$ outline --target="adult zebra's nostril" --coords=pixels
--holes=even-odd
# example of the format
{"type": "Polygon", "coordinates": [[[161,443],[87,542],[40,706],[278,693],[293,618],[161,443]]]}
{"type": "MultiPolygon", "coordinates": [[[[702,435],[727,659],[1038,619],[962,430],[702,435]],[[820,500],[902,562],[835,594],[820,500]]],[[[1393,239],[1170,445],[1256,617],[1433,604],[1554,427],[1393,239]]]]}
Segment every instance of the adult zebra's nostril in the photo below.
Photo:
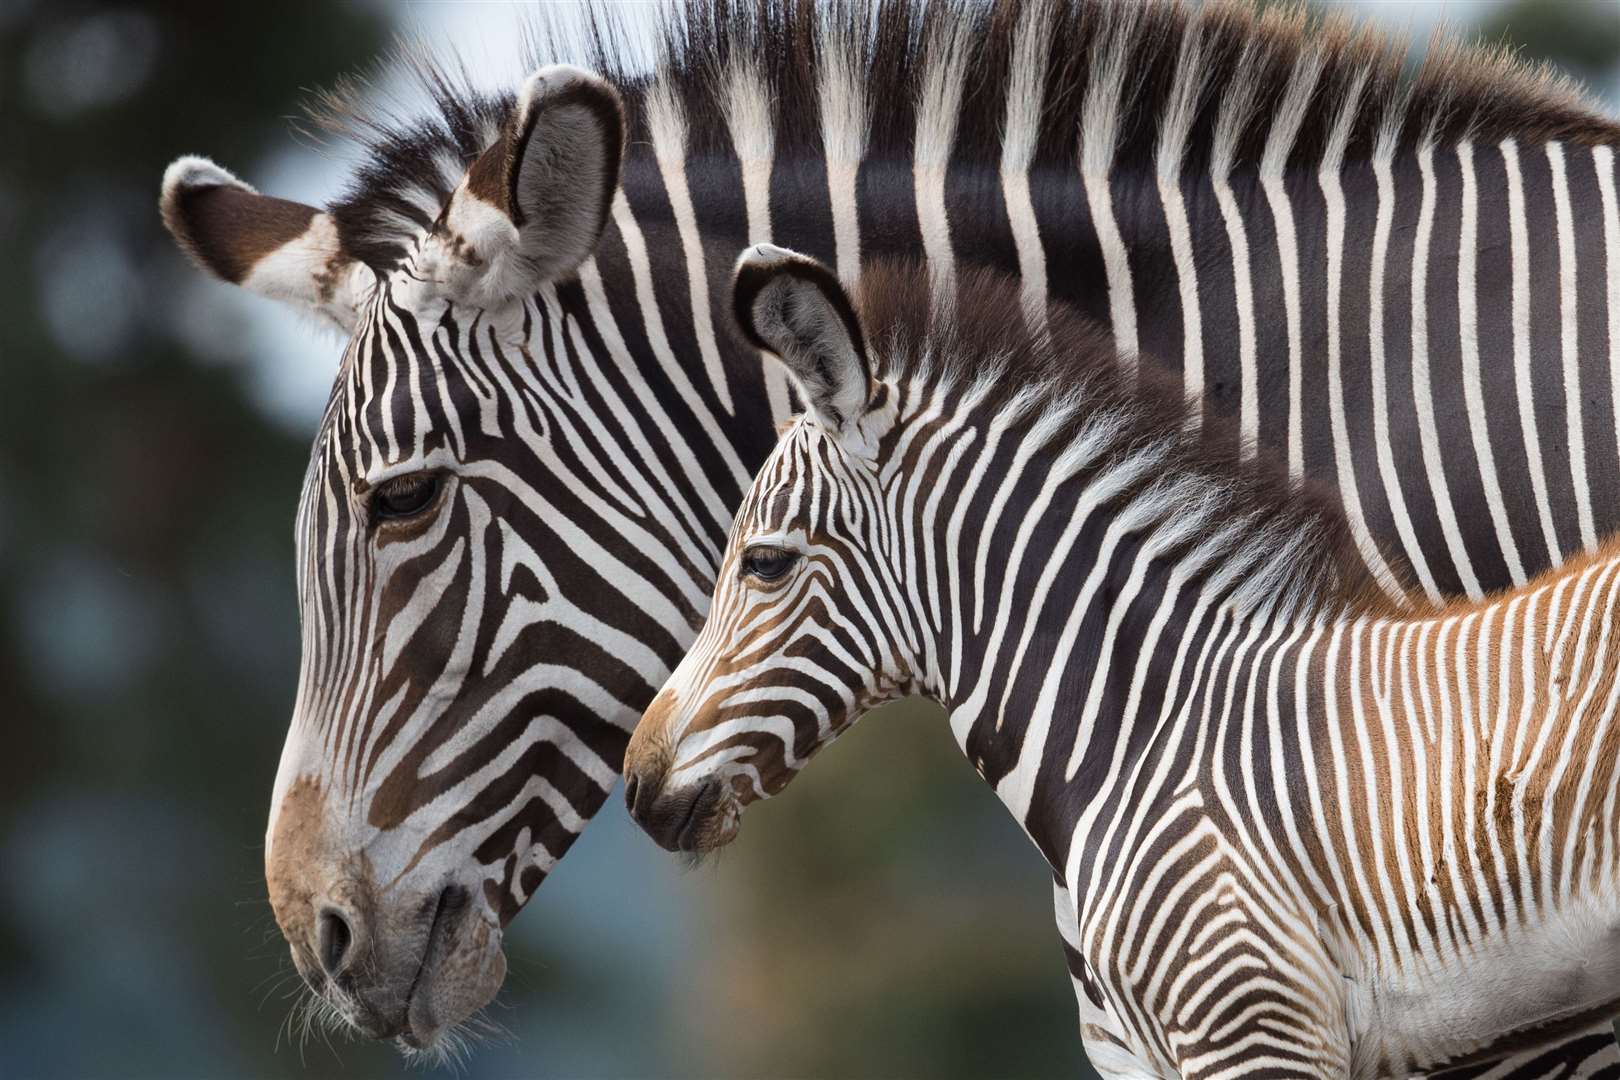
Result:
{"type": "Polygon", "coordinates": [[[318,914],[316,932],[317,954],[322,967],[329,978],[337,979],[346,971],[352,949],[354,934],[349,921],[337,908],[325,907],[318,914]]]}

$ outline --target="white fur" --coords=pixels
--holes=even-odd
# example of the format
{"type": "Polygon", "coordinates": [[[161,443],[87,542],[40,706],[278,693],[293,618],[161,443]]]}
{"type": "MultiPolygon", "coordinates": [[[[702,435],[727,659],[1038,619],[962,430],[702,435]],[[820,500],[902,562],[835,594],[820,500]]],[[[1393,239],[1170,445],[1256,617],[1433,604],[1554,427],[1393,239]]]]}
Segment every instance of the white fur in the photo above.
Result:
{"type": "Polygon", "coordinates": [[[1022,16],[1014,40],[1011,79],[1009,83],[1000,169],[1009,220],[1018,256],[1022,304],[1027,325],[1036,334],[1045,334],[1047,325],[1047,280],[1045,259],[1031,198],[1029,173],[1036,153],[1044,102],[1044,85],[1049,35],[1055,8],[1048,0],[1037,0],[1029,4],[1022,16]]]}
{"type": "MultiPolygon", "coordinates": [[[[1456,145],[1462,188],[1462,203],[1457,252],[1458,298],[1464,397],[1468,413],[1470,433],[1483,491],[1493,524],[1495,538],[1500,547],[1511,579],[1516,586],[1524,584],[1526,575],[1515,537],[1508,520],[1492,444],[1488,434],[1489,421],[1484,405],[1476,291],[1478,218],[1478,193],[1473,162],[1474,147],[1465,139],[1456,145]]],[[[1618,310],[1611,305],[1611,318],[1618,310]]]]}
{"type": "Polygon", "coordinates": [[[1512,316],[1514,368],[1523,442],[1531,478],[1531,485],[1544,538],[1552,563],[1561,562],[1565,556],[1554,523],[1548,492],[1548,484],[1542,458],[1541,441],[1536,430],[1536,413],[1531,381],[1530,316],[1530,240],[1527,219],[1524,184],[1517,142],[1508,138],[1498,145],[1505,162],[1508,186],[1512,287],[1512,316]]]}
{"type": "Polygon", "coordinates": [[[1097,54],[1107,59],[1091,67],[1080,120],[1080,166],[1089,208],[1103,255],[1108,288],[1111,326],[1122,365],[1133,372],[1137,361],[1138,341],[1133,287],[1127,253],[1114,216],[1108,181],[1126,108],[1127,76],[1141,26],[1139,6],[1124,3],[1100,9],[1107,24],[1098,32],[1109,36],[1108,46],[1097,54]]]}
{"type": "Polygon", "coordinates": [[[182,191],[217,186],[230,186],[249,193],[257,194],[257,190],[205,156],[186,155],[178,158],[169,165],[165,171],[161,187],[163,203],[167,204],[174,195],[182,191]]]}
{"type": "Polygon", "coordinates": [[[359,310],[376,287],[376,278],[372,270],[361,262],[341,256],[336,222],[327,213],[317,213],[305,233],[259,261],[242,284],[250,290],[272,298],[308,305],[329,318],[345,331],[353,331],[359,310]],[[324,299],[314,286],[316,276],[323,273],[333,273],[332,292],[324,299]]]}
{"type": "Polygon", "coordinates": [[[1120,4],[1105,7],[1099,15],[1107,23],[1098,33],[1108,37],[1107,45],[1098,47],[1094,55],[1104,58],[1090,70],[1081,116],[1081,171],[1088,177],[1107,175],[1111,170],[1126,109],[1128,77],[1140,30],[1140,5],[1120,4]]]}
{"type": "Polygon", "coordinates": [[[1205,376],[1204,371],[1202,316],[1189,217],[1180,186],[1181,173],[1192,128],[1201,100],[1204,75],[1202,12],[1208,9],[1200,8],[1186,28],[1177,62],[1177,71],[1169,102],[1161,122],[1155,156],[1157,187],[1165,214],[1177,278],[1183,327],[1182,381],[1187,427],[1196,432],[1202,425],[1205,376]]]}
{"type": "Polygon", "coordinates": [[[1240,453],[1246,460],[1256,453],[1259,442],[1259,409],[1255,303],[1250,261],[1250,252],[1244,219],[1230,184],[1241,138],[1253,119],[1254,103],[1261,87],[1257,64],[1260,53],[1256,41],[1249,42],[1240,60],[1239,69],[1222,99],[1216,127],[1210,170],[1218,205],[1231,247],[1237,317],[1241,396],[1240,407],[1240,453]]]}
{"type": "Polygon", "coordinates": [[[970,47],[965,23],[944,30],[930,42],[918,91],[913,177],[919,225],[936,304],[955,304],[956,271],[945,198],[946,174],[956,135],[970,47]]]}
{"type": "Polygon", "coordinates": [[[654,153],[664,179],[684,251],[694,327],[708,380],[722,409],[729,414],[735,412],[724,367],[718,351],[712,320],[706,265],[685,169],[688,131],[683,106],[665,82],[658,82],[646,97],[646,110],[654,153]]]}
{"type": "Polygon", "coordinates": [[[856,182],[860,164],[865,155],[870,123],[870,113],[862,72],[856,67],[857,45],[835,19],[824,23],[819,43],[822,60],[818,72],[818,93],[839,279],[849,288],[857,282],[860,269],[860,243],[856,197],[856,182]]]}
{"type": "Polygon", "coordinates": [[[1302,329],[1298,245],[1292,210],[1284,184],[1285,165],[1307,113],[1323,64],[1322,51],[1308,48],[1297,59],[1271,121],[1260,163],[1260,179],[1275,221],[1287,333],[1289,365],[1289,391],[1287,457],[1290,479],[1297,484],[1303,479],[1302,329]]]}
{"type": "MultiPolygon", "coordinates": [[[[1418,153],[1422,185],[1419,220],[1410,273],[1411,309],[1410,333],[1414,400],[1419,420],[1418,429],[1429,487],[1452,561],[1466,594],[1476,600],[1484,595],[1463,538],[1443,462],[1430,373],[1430,355],[1428,329],[1429,309],[1427,280],[1436,209],[1436,187],[1433,144],[1425,138],[1418,153]]],[[[1585,455],[1572,446],[1577,455],[1571,459],[1578,475],[1584,468],[1585,455]]],[[[1417,566],[1419,556],[1413,553],[1412,560],[1417,566]]]]}
{"type": "Polygon", "coordinates": [[[1330,416],[1339,488],[1358,551],[1383,590],[1398,604],[1404,604],[1404,591],[1370,533],[1360,502],[1348,440],[1342,377],[1343,336],[1340,331],[1343,263],[1346,240],[1345,201],[1340,173],[1359,104],[1366,87],[1368,72],[1362,69],[1353,80],[1340,107],[1318,170],[1318,182],[1326,202],[1328,245],[1328,349],[1330,416]]]}
{"type": "Polygon", "coordinates": [[[1582,409],[1580,351],[1578,311],[1579,294],[1574,227],[1564,147],[1557,141],[1547,143],[1545,149],[1552,175],[1560,270],[1560,334],[1565,394],[1565,415],[1569,433],[1569,458],[1582,544],[1586,551],[1596,550],[1597,542],[1588,478],[1582,409]]]}
{"type": "MultiPolygon", "coordinates": [[[[1418,543],[1399,477],[1396,472],[1389,429],[1389,397],[1386,390],[1385,277],[1389,261],[1388,253],[1395,208],[1395,196],[1392,170],[1393,140],[1385,141],[1387,127],[1381,131],[1373,157],[1377,197],[1369,280],[1368,310],[1374,438],[1377,466],[1390,504],[1391,514],[1403,549],[1410,561],[1419,584],[1432,604],[1441,604],[1442,597],[1422,547],[1418,543]]],[[[1426,366],[1427,355],[1413,354],[1413,367],[1426,366]]],[[[1420,288],[1421,273],[1413,278],[1413,290],[1420,288]]],[[[1414,296],[1414,316],[1419,314],[1414,296]]]]}
{"type": "Polygon", "coordinates": [[[485,306],[501,303],[518,291],[525,276],[521,261],[518,229],[504,210],[471,194],[464,179],[452,196],[445,216],[444,234],[427,238],[415,258],[415,274],[447,297],[485,306]],[[470,247],[475,259],[467,259],[462,252],[470,247]]]}
{"type": "Polygon", "coordinates": [[[1429,971],[1389,967],[1348,972],[1347,989],[1352,1038],[1367,1057],[1382,1049],[1400,1058],[1436,1061],[1467,1053],[1518,1027],[1620,1000],[1620,906],[1615,903],[1611,885],[1608,895],[1552,912],[1524,928],[1507,928],[1480,940],[1466,963],[1454,960],[1429,971]]]}
{"type": "MultiPolygon", "coordinates": [[[[721,99],[722,111],[741,169],[748,241],[752,244],[769,243],[772,237],[769,191],[775,144],[774,124],[770,96],[757,66],[744,61],[735,64],[725,77],[725,89],[721,99]]],[[[784,372],[774,366],[766,369],[764,380],[771,417],[778,424],[793,414],[788,380],[784,372]]]]}
{"type": "Polygon", "coordinates": [[[1615,413],[1620,414],[1620,203],[1616,193],[1614,148],[1600,145],[1591,151],[1598,182],[1602,212],[1605,260],[1608,355],[1611,384],[1611,399],[1615,413]]]}

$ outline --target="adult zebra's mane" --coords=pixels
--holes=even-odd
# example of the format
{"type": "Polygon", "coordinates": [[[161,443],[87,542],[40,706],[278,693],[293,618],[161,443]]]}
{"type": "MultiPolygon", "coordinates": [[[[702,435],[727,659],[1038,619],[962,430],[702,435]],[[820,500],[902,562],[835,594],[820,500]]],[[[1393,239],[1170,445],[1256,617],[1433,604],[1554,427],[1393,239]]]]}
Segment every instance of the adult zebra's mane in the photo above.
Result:
{"type": "MultiPolygon", "coordinates": [[[[953,168],[1159,171],[1207,167],[1281,170],[1434,140],[1620,141],[1620,125],[1604,117],[1566,77],[1519,61],[1503,49],[1446,43],[1431,49],[1416,70],[1407,71],[1407,43],[1340,15],[1318,17],[1299,7],[1216,0],[1197,6],[1169,0],[682,0],[664,9],[650,51],[605,0],[588,0],[582,28],[540,9],[525,27],[531,66],[566,60],[592,67],[620,86],[629,110],[631,148],[651,142],[650,124],[677,116],[689,157],[736,153],[728,121],[753,108],[779,162],[829,153],[834,160],[907,162],[932,154],[953,168]]],[[[363,156],[347,192],[331,208],[349,250],[376,267],[393,266],[434,218],[466,166],[494,140],[512,110],[513,93],[476,90],[463,61],[443,49],[415,45],[383,63],[406,68],[431,102],[427,116],[403,120],[368,98],[366,79],[352,80],[318,97],[310,112],[319,129],[357,142],[363,156]]]]}
{"type": "MultiPolygon", "coordinates": [[[[1054,305],[1045,334],[1029,330],[1020,312],[1016,279],[978,267],[962,273],[955,305],[939,304],[925,264],[909,260],[868,263],[853,296],[879,379],[895,379],[905,402],[944,401],[947,411],[970,410],[973,424],[1023,425],[1018,441],[1033,445],[1034,461],[1053,471],[1087,476],[1086,484],[1113,484],[1128,476],[1111,500],[1116,518],[1129,518],[1140,535],[1157,532],[1169,551],[1193,552],[1210,567],[1236,575],[1227,602],[1239,611],[1280,610],[1294,615],[1392,613],[1388,599],[1353,553],[1347,520],[1332,493],[1289,485],[1282,464],[1264,456],[1244,464],[1232,453],[1233,439],[1209,440],[1187,430],[1180,388],[1145,364],[1138,373],[1122,366],[1108,330],[1071,309],[1054,305]]],[[[1210,426],[1230,425],[1230,418],[1216,417],[1210,426]]]]}

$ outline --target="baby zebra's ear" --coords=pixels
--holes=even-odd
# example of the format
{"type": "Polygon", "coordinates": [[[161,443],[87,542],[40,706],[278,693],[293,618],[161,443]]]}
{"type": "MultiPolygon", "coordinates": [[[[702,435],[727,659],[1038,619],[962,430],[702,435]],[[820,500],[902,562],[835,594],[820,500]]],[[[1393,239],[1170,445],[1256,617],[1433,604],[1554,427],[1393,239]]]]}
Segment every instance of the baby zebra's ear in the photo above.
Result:
{"type": "Polygon", "coordinates": [[[175,160],[164,173],[160,203],[163,222],[176,242],[199,267],[225,281],[321,315],[347,332],[354,328],[360,304],[376,282],[371,270],[344,251],[335,221],[327,214],[304,204],[263,195],[206,158],[187,156],[175,160]]]}
{"type": "Polygon", "coordinates": [[[840,432],[864,413],[871,397],[871,373],[863,334],[852,302],[831,270],[810,257],[763,243],[747,249],[737,261],[734,285],[734,308],[742,333],[756,346],[777,356],[787,366],[808,406],[824,426],[840,432]]]}
{"type": "Polygon", "coordinates": [[[507,130],[470,166],[423,245],[417,268],[453,298],[485,307],[520,296],[575,270],[593,251],[607,223],[618,186],[626,127],[622,102],[615,88],[594,74],[567,65],[551,65],[534,72],[522,86],[507,130]]]}

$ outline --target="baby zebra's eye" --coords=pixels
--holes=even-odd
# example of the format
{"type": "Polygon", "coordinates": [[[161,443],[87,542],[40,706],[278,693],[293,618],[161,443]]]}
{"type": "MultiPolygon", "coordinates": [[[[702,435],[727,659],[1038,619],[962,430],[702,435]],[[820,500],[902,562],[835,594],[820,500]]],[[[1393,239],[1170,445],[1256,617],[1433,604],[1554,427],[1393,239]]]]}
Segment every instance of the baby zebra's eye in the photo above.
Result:
{"type": "Polygon", "coordinates": [[[741,565],[743,573],[765,582],[773,581],[781,578],[792,568],[799,558],[798,553],[774,546],[756,546],[748,549],[742,556],[741,565]]]}
{"type": "Polygon", "coordinates": [[[419,515],[433,503],[441,485],[441,477],[435,473],[413,473],[392,478],[377,487],[372,496],[370,503],[374,516],[380,520],[392,520],[407,519],[419,515]]]}

